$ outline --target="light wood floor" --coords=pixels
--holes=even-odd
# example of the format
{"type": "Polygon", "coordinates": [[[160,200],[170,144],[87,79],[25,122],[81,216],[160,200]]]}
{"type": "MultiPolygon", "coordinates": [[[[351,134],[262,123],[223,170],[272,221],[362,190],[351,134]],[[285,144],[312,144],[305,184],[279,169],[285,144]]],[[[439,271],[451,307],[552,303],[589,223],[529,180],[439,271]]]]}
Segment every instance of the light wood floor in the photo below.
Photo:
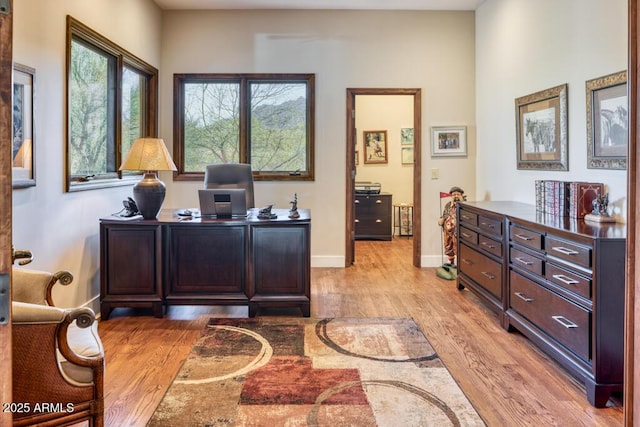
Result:
{"type": "MultiPolygon", "coordinates": [[[[457,382],[489,426],[620,426],[623,422],[623,412],[618,395],[609,401],[609,408],[597,409],[588,405],[582,386],[517,333],[508,333],[500,327],[496,316],[482,306],[472,292],[456,290],[455,282],[438,278],[433,268],[416,268],[411,265],[411,239],[403,237],[390,242],[356,241],[356,264],[349,268],[314,268],[311,273],[312,293],[311,316],[316,317],[411,317],[419,325],[457,382]]],[[[145,426],[209,317],[246,317],[247,308],[231,307],[170,307],[163,319],[154,318],[146,309],[116,309],[108,321],[101,321],[99,328],[106,355],[105,402],[105,426],[145,426]]],[[[300,315],[296,311],[268,315],[300,315]]]]}

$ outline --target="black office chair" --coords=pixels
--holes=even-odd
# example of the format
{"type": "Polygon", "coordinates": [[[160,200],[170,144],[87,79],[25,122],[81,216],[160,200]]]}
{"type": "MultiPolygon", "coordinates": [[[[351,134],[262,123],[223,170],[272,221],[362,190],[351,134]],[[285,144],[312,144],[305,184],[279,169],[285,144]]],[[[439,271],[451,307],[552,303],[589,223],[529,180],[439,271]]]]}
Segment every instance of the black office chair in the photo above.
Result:
{"type": "Polygon", "coordinates": [[[204,182],[206,189],[223,188],[240,188],[245,190],[247,209],[255,208],[254,195],[254,190],[252,170],[250,164],[232,163],[227,164],[216,164],[206,166],[204,182]]]}

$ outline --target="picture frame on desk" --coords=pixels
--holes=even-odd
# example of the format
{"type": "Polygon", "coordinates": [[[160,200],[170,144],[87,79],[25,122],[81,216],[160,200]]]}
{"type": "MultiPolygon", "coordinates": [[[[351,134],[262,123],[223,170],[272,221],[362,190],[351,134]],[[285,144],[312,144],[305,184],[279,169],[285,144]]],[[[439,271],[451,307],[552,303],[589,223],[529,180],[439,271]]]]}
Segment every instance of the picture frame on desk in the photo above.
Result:
{"type": "Polygon", "coordinates": [[[567,97],[568,87],[567,83],[515,99],[516,126],[517,160],[517,169],[568,171],[568,128],[567,97]]]}
{"type": "Polygon", "coordinates": [[[587,128],[587,145],[588,149],[587,168],[594,169],[609,169],[626,170],[629,131],[628,120],[627,81],[627,70],[586,81],[587,128]]]}

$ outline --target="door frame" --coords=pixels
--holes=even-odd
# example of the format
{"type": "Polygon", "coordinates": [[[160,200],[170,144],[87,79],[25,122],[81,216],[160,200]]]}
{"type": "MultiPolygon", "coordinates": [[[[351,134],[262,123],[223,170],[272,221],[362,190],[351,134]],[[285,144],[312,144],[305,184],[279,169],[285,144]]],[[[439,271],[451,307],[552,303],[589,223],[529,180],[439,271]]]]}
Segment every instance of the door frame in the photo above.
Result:
{"type": "Polygon", "coordinates": [[[345,193],[346,197],[345,254],[345,267],[352,265],[355,258],[355,178],[356,174],[355,153],[357,137],[355,123],[355,101],[357,95],[409,95],[413,97],[414,158],[413,191],[413,266],[421,267],[421,172],[422,168],[421,143],[421,122],[421,89],[417,88],[394,89],[390,88],[346,88],[346,115],[347,119],[346,134],[346,189],[345,193]]]}
{"type": "MultiPolygon", "coordinates": [[[[0,230],[0,275],[7,275],[10,283],[11,279],[12,253],[12,152],[11,148],[12,130],[12,104],[13,82],[12,78],[13,60],[12,54],[13,38],[13,7],[12,0],[8,0],[8,11],[0,12],[0,217],[1,221],[0,230]]],[[[0,389],[0,402],[12,402],[12,351],[11,314],[9,309],[8,322],[0,325],[0,389]]],[[[9,411],[5,412],[0,410],[0,425],[11,425],[12,417],[9,411]]],[[[11,288],[9,285],[9,291],[4,297],[8,299],[9,308],[11,307],[11,288]]]]}

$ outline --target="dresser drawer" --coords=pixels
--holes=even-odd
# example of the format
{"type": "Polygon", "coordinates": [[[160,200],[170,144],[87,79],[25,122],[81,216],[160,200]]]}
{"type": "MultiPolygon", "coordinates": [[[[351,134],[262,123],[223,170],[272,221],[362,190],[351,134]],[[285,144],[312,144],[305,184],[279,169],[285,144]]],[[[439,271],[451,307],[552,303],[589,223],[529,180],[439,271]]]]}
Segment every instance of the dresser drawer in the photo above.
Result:
{"type": "Polygon", "coordinates": [[[585,246],[570,242],[548,235],[545,242],[545,248],[548,255],[570,262],[574,264],[588,268],[591,268],[591,247],[585,246]]]}
{"type": "Polygon", "coordinates": [[[459,210],[459,214],[460,218],[459,219],[461,223],[465,223],[475,227],[478,225],[478,215],[463,208],[459,210]]]}
{"type": "Polygon", "coordinates": [[[485,232],[499,236],[502,236],[502,221],[491,218],[481,215],[480,215],[478,220],[479,222],[479,228],[485,232]]]}
{"type": "Polygon", "coordinates": [[[520,268],[525,269],[542,277],[543,271],[543,265],[544,261],[540,259],[529,254],[519,250],[512,247],[510,251],[510,262],[511,264],[520,268]]]}
{"type": "Polygon", "coordinates": [[[572,303],[556,294],[512,271],[510,271],[510,307],[525,317],[544,332],[585,360],[590,360],[589,342],[590,330],[590,312],[572,303]]]}
{"type": "Polygon", "coordinates": [[[546,262],[545,271],[545,277],[550,281],[576,294],[589,299],[591,298],[591,287],[592,283],[591,279],[583,277],[570,270],[559,267],[549,262],[546,262]]]}
{"type": "Polygon", "coordinates": [[[391,232],[391,221],[389,217],[384,218],[372,218],[356,219],[355,230],[356,236],[363,235],[389,235],[391,232]]]}
{"type": "Polygon", "coordinates": [[[478,233],[468,229],[461,226],[459,231],[460,235],[459,234],[460,239],[469,243],[473,245],[477,245],[478,243],[478,233]]]}
{"type": "Polygon", "coordinates": [[[501,258],[502,258],[502,243],[482,235],[480,235],[478,239],[479,243],[481,249],[485,250],[501,258]]]}
{"type": "Polygon", "coordinates": [[[542,250],[542,235],[541,233],[530,230],[513,225],[512,225],[510,229],[510,233],[509,237],[512,242],[540,251],[542,250]]]}
{"type": "Polygon", "coordinates": [[[458,266],[460,273],[465,274],[477,283],[489,291],[498,298],[501,298],[502,293],[501,278],[501,265],[478,252],[465,245],[460,245],[460,250],[458,266]]]}

